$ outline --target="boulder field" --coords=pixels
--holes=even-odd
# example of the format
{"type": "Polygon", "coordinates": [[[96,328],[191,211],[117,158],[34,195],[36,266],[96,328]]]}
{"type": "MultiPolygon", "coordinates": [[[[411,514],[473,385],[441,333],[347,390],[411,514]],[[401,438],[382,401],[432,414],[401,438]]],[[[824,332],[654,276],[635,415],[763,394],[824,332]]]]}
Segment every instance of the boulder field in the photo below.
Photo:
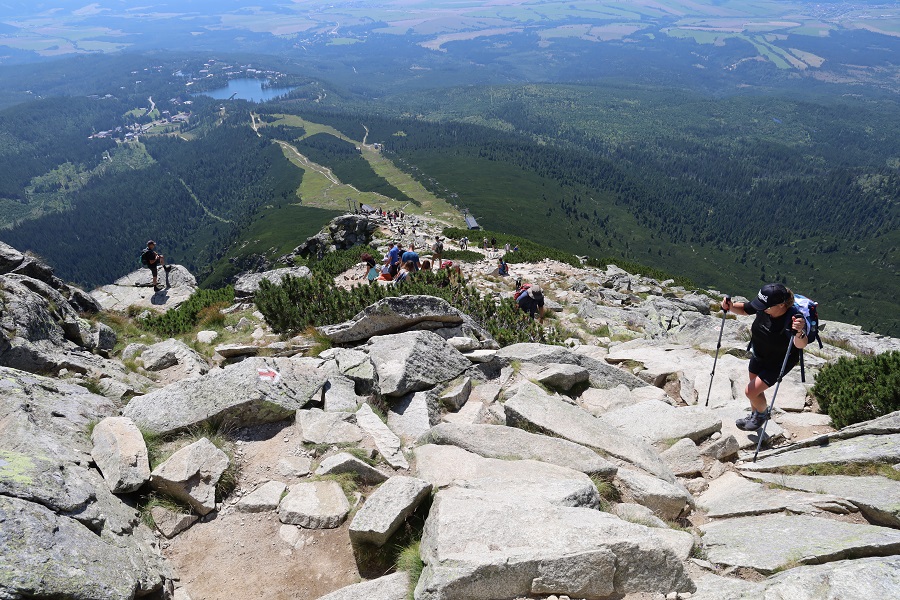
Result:
{"type": "MultiPolygon", "coordinates": [[[[258,319],[231,331],[226,346],[245,344],[257,350],[207,359],[218,332],[190,345],[181,340],[147,339],[124,347],[91,315],[113,291],[88,295],[57,281],[47,267],[0,244],[0,598],[275,598],[463,600],[577,599],[900,598],[900,451],[900,412],[834,431],[794,373],[786,381],[769,431],[769,447],[752,463],[755,435],[735,429],[733,419],[746,411],[744,340],[749,320],[728,320],[708,408],[704,406],[720,319],[709,311],[716,299],[616,269],[577,269],[551,262],[519,266],[559,307],[557,322],[581,334],[565,347],[531,343],[499,346],[477,322],[436,297],[406,296],[381,300],[346,322],[319,328],[334,346],[309,357],[295,347],[281,356],[258,319]],[[618,341],[594,336],[602,324],[618,341]]],[[[835,326],[839,344],[808,360],[808,379],[832,356],[857,343],[880,352],[895,347],[895,340],[870,338],[850,327],[835,326]]],[[[296,250],[300,254],[371,238],[372,223],[354,218],[296,250]]],[[[237,309],[251,316],[253,294],[262,280],[277,281],[283,272],[243,277],[237,309]]],[[[463,267],[483,293],[503,295],[495,278],[472,277],[487,262],[463,267]]],[[[123,279],[116,287],[140,291],[123,279]]]]}

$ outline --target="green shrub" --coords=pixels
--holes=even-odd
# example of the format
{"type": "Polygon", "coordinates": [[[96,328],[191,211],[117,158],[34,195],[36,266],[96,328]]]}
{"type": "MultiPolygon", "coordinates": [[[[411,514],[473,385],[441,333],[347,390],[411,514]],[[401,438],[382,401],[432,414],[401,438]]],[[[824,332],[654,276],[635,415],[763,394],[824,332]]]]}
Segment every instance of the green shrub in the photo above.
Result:
{"type": "Polygon", "coordinates": [[[318,275],[308,278],[285,277],[279,286],[263,280],[255,297],[256,306],[276,333],[295,333],[310,327],[339,323],[351,318],[370,305],[384,297],[406,295],[428,295],[438,297],[470,316],[489,332],[500,345],[522,342],[537,342],[560,345],[567,335],[553,328],[545,328],[526,318],[510,298],[496,303],[493,299],[482,298],[477,290],[466,285],[455,271],[443,270],[435,272],[418,272],[400,286],[369,284],[357,286],[350,290],[335,287],[330,276],[318,275]]]}
{"type": "Polygon", "coordinates": [[[333,277],[342,273],[361,262],[361,256],[367,253],[373,256],[378,263],[383,255],[375,248],[367,245],[365,246],[356,246],[349,249],[326,253],[320,261],[314,256],[310,256],[305,259],[298,260],[297,264],[307,266],[315,273],[326,275],[333,277]]]}
{"type": "Polygon", "coordinates": [[[470,262],[477,262],[486,259],[486,256],[478,252],[470,250],[444,250],[442,256],[442,260],[450,260],[457,261],[455,260],[470,262]]]}
{"type": "Polygon", "coordinates": [[[663,270],[625,259],[619,258],[607,257],[595,258],[591,257],[584,263],[588,266],[606,269],[611,263],[631,274],[637,274],[661,281],[671,279],[678,285],[688,289],[696,289],[696,286],[692,280],[687,277],[672,275],[663,270]]]}
{"type": "Polygon", "coordinates": [[[825,366],[817,377],[812,392],[818,401],[821,408],[829,414],[835,427],[841,428],[854,423],[870,420],[900,409],[900,351],[893,351],[877,355],[853,358],[841,358],[835,363],[825,366]]]}
{"type": "MultiPolygon", "coordinates": [[[[183,334],[192,330],[198,323],[201,317],[201,312],[205,309],[214,305],[225,306],[234,303],[234,289],[229,286],[225,288],[214,290],[198,290],[183,304],[179,308],[163,314],[154,314],[141,321],[141,325],[146,329],[161,335],[170,336],[183,334]]],[[[212,312],[219,312],[217,308],[212,312]]]]}

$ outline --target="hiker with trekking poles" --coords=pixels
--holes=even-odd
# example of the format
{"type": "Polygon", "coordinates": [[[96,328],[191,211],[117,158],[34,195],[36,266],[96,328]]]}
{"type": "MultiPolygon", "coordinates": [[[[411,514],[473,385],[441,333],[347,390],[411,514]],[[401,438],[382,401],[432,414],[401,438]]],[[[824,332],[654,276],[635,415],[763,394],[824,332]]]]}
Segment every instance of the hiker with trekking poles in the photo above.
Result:
{"type": "Polygon", "coordinates": [[[751,412],[747,417],[736,420],[736,426],[743,431],[753,431],[763,429],[770,416],[771,407],[767,402],[765,391],[775,385],[775,395],[782,378],[801,360],[801,350],[807,346],[810,329],[805,316],[795,303],[795,297],[790,289],[779,283],[772,283],[764,286],[751,302],[733,302],[726,295],[721,304],[724,313],[731,312],[738,315],[755,315],[751,330],[751,357],[749,365],[750,381],[744,392],[751,404],[751,412]]]}

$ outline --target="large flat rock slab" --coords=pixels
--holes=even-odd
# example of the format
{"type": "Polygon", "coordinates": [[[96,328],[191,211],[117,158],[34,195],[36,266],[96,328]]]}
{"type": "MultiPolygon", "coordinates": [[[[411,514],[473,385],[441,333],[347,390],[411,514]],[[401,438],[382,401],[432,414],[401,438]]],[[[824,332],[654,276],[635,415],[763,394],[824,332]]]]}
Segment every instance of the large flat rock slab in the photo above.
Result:
{"type": "Polygon", "coordinates": [[[680,477],[699,475],[703,470],[705,465],[700,453],[699,449],[694,442],[687,438],[683,438],[661,453],[661,457],[675,474],[680,477]]]}
{"type": "Polygon", "coordinates": [[[709,575],[696,579],[697,591],[691,596],[692,600],[744,600],[749,598],[772,600],[861,600],[890,599],[900,597],[900,556],[891,556],[846,560],[817,565],[802,566],[790,569],[760,582],[752,582],[709,575]]]}
{"type": "Polygon", "coordinates": [[[757,462],[744,465],[744,469],[752,471],[774,471],[788,467],[797,467],[828,464],[855,463],[870,463],[877,462],[896,463],[900,462],[900,434],[888,435],[863,435],[847,439],[839,439],[824,446],[806,447],[767,456],[761,456],[757,462]]]}
{"type": "Polygon", "coordinates": [[[700,527],[704,534],[703,541],[709,560],[717,564],[752,568],[764,573],[771,573],[792,563],[809,564],[872,556],[882,556],[900,553],[900,531],[876,526],[855,524],[809,516],[764,515],[711,522],[700,527]]]}
{"type": "Polygon", "coordinates": [[[696,442],[722,429],[722,420],[711,410],[700,406],[676,407],[658,400],[651,400],[605,413],[599,419],[622,432],[650,443],[688,438],[696,442]]]}
{"type": "Polygon", "coordinates": [[[632,464],[667,481],[674,482],[674,476],[655,450],[642,440],[623,434],[586,411],[547,394],[539,387],[529,382],[523,382],[514,396],[504,404],[508,426],[522,425],[529,428],[533,427],[550,434],[603,452],[632,464]]]}
{"type": "Polygon", "coordinates": [[[900,529],[900,481],[878,476],[807,476],[748,472],[748,476],[754,479],[793,489],[822,494],[827,494],[845,499],[854,504],[870,522],[900,529]]]}
{"type": "Polygon", "coordinates": [[[369,340],[367,347],[370,358],[378,375],[378,385],[382,394],[395,397],[402,396],[411,392],[427,390],[439,383],[453,380],[469,367],[471,363],[465,357],[438,335],[429,331],[413,331],[387,336],[378,336],[369,340]]]}
{"type": "Polygon", "coordinates": [[[237,427],[277,421],[287,419],[313,399],[319,397],[327,376],[318,366],[319,361],[311,359],[273,358],[249,358],[237,364],[214,370],[199,378],[180,381],[148,394],[133,398],[123,411],[123,416],[129,417],[140,427],[158,433],[177,432],[213,420],[217,423],[237,427]],[[277,377],[260,377],[260,371],[277,373],[277,377]]]}
{"type": "Polygon", "coordinates": [[[771,489],[761,484],[750,481],[733,472],[729,472],[710,482],[709,489],[697,498],[697,506],[706,511],[709,518],[717,518],[758,515],[786,511],[793,513],[813,513],[823,511],[838,513],[847,513],[855,510],[854,505],[848,501],[833,495],[778,489],[771,489]]]}
{"type": "Polygon", "coordinates": [[[591,449],[567,440],[527,432],[513,427],[479,424],[459,424],[443,423],[432,428],[428,435],[428,442],[436,444],[453,445],[484,457],[522,460],[527,459],[558,465],[593,475],[609,477],[615,474],[617,467],[591,449]]]}
{"type": "Polygon", "coordinates": [[[566,594],[575,598],[602,598],[634,592],[670,593],[676,591],[693,591],[694,587],[673,551],[647,527],[626,522],[612,515],[595,510],[551,505],[529,496],[510,497],[501,493],[455,487],[438,492],[427,520],[421,544],[421,555],[426,565],[415,591],[418,600],[446,600],[468,598],[510,598],[566,594]]]}
{"type": "Polygon", "coordinates": [[[679,517],[688,508],[694,506],[694,500],[690,493],[679,484],[667,482],[657,478],[634,470],[622,468],[617,471],[615,482],[625,497],[652,510],[656,514],[664,519],[673,520],[679,517]]]}
{"type": "Polygon", "coordinates": [[[332,529],[341,525],[349,512],[350,508],[349,503],[340,485],[334,481],[319,481],[298,483],[290,487],[288,493],[281,501],[278,507],[279,518],[282,523],[296,525],[309,529],[332,529]]]}
{"type": "Polygon", "coordinates": [[[70,598],[80,600],[99,598],[129,599],[134,597],[137,587],[135,580],[127,575],[133,570],[128,553],[109,543],[83,525],[70,518],[59,516],[44,506],[16,498],[0,496],[0,563],[2,570],[0,593],[4,598],[70,598]]]}
{"type": "Polygon", "coordinates": [[[423,499],[431,492],[432,486],[428,481],[404,476],[394,476],[381,485],[365,502],[350,524],[349,533],[351,540],[355,543],[366,543],[381,546],[398,530],[406,518],[412,514],[423,499]]]}
{"type": "Polygon", "coordinates": [[[327,412],[317,408],[298,410],[296,414],[296,423],[302,439],[305,443],[322,444],[356,444],[364,439],[364,433],[355,423],[355,417],[354,413],[334,412],[327,412]]]}
{"type": "Polygon", "coordinates": [[[590,412],[596,417],[610,411],[630,406],[649,400],[667,401],[668,397],[665,391],[654,386],[647,386],[630,389],[622,384],[609,389],[590,388],[584,391],[577,399],[577,404],[590,412]]]}
{"type": "Polygon", "coordinates": [[[373,337],[404,332],[422,323],[433,324],[443,327],[460,328],[463,335],[479,341],[491,341],[491,337],[467,315],[452,306],[444,300],[436,297],[424,295],[408,295],[404,296],[385,298],[376,302],[359,313],[352,319],[343,323],[324,326],[317,329],[335,344],[347,344],[367,340],[373,337]]]}
{"type": "Polygon", "coordinates": [[[429,482],[436,488],[455,486],[493,491],[500,490],[511,497],[527,496],[541,499],[545,502],[567,506],[580,506],[595,507],[599,506],[599,497],[595,486],[588,476],[581,472],[558,466],[531,460],[504,460],[485,458],[453,446],[443,446],[428,444],[414,449],[417,477],[429,482]]]}
{"type": "Polygon", "coordinates": [[[278,506],[287,487],[283,482],[277,481],[268,481],[260,486],[252,492],[242,497],[236,505],[236,510],[240,512],[254,513],[261,512],[274,511],[278,506]]]}
{"type": "Polygon", "coordinates": [[[319,598],[318,600],[407,600],[409,589],[409,575],[402,570],[396,573],[375,579],[347,586],[319,598]]]}
{"type": "Polygon", "coordinates": [[[440,421],[440,410],[438,398],[431,391],[410,393],[398,399],[392,403],[387,415],[387,426],[406,443],[414,442],[427,433],[431,427],[440,421]]]}
{"type": "MultiPolygon", "coordinates": [[[[179,265],[173,265],[168,275],[169,286],[156,291],[152,286],[152,275],[149,269],[142,269],[133,272],[117,280],[113,283],[93,290],[90,295],[104,310],[122,312],[133,306],[163,312],[177,308],[186,301],[198,289],[196,279],[187,269],[179,265]]],[[[164,271],[160,268],[158,280],[159,284],[165,284],[166,279],[164,271]]]]}
{"type": "Polygon", "coordinates": [[[259,288],[262,281],[266,281],[275,285],[281,285],[283,278],[286,276],[297,278],[308,278],[312,275],[309,268],[304,266],[298,266],[294,267],[286,267],[258,273],[249,273],[239,276],[234,285],[235,298],[240,299],[249,299],[254,297],[259,288]]]}
{"type": "Polygon", "coordinates": [[[589,382],[592,387],[606,389],[613,388],[619,385],[624,385],[629,388],[644,387],[646,383],[630,373],[584,354],[577,353],[563,347],[536,343],[520,343],[507,346],[499,350],[495,356],[495,360],[505,366],[515,362],[546,366],[552,364],[562,364],[577,365],[586,369],[589,374],[589,382]]]}

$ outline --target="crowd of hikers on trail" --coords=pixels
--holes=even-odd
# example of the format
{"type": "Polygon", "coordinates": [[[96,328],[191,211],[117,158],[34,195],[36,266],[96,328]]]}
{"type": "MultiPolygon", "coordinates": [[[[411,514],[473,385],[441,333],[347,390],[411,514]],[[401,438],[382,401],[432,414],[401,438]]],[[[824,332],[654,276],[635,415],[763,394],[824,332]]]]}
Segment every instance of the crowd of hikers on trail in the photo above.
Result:
{"type": "Polygon", "coordinates": [[[413,244],[406,248],[402,241],[393,241],[389,243],[389,249],[379,264],[371,254],[366,253],[361,256],[361,261],[365,263],[367,267],[366,277],[370,283],[378,281],[384,281],[391,282],[395,285],[399,285],[409,277],[420,271],[427,271],[445,269],[450,269],[459,272],[459,266],[448,260],[442,260],[444,238],[437,236],[432,247],[432,259],[421,259],[413,244]]]}

